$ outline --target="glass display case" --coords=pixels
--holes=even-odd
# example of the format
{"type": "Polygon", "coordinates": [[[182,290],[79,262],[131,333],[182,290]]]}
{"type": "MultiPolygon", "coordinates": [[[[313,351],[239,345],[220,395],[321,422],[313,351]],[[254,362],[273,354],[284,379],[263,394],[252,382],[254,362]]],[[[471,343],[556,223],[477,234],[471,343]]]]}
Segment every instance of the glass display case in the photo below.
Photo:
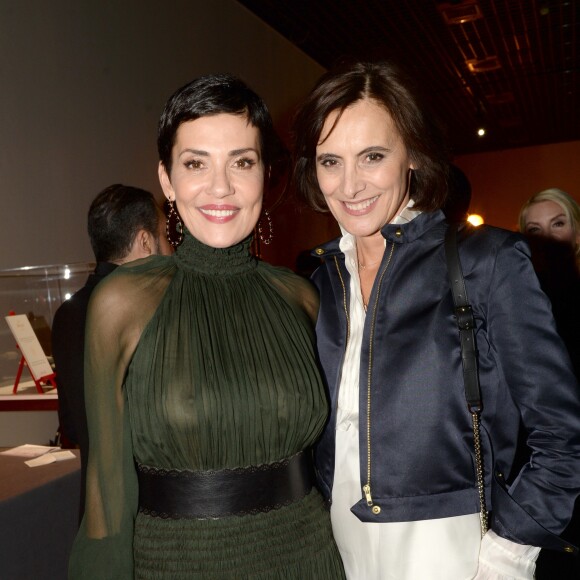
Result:
{"type": "MultiPolygon", "coordinates": [[[[55,265],[28,267],[0,270],[0,313],[2,314],[0,322],[0,387],[3,395],[7,386],[13,386],[20,359],[20,355],[11,332],[4,318],[11,312],[27,315],[47,357],[51,357],[52,353],[50,334],[54,315],[59,306],[75,292],[84,285],[89,274],[94,270],[95,264],[87,262],[64,265],[55,265]]],[[[31,377],[23,377],[25,381],[31,377]]]]}

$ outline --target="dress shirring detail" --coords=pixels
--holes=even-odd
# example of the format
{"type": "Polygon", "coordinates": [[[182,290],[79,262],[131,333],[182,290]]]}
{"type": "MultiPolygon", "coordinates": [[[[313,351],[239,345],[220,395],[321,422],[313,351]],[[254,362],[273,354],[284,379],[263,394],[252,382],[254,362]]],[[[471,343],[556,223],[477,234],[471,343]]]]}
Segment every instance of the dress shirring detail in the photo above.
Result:
{"type": "Polygon", "coordinates": [[[250,252],[253,235],[249,236],[237,244],[227,248],[215,248],[204,244],[194,237],[186,229],[183,243],[176,249],[175,258],[178,267],[184,270],[215,276],[231,276],[251,271],[256,268],[258,261],[250,252]]]}

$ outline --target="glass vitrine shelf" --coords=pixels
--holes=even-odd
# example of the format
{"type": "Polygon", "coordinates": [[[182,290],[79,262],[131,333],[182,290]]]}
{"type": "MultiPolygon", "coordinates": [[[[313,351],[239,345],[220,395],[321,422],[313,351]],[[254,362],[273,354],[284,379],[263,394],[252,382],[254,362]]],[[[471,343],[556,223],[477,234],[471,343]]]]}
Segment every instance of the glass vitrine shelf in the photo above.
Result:
{"type": "MultiPolygon", "coordinates": [[[[0,270],[0,393],[4,395],[7,387],[13,385],[20,358],[14,339],[4,319],[10,312],[27,315],[47,357],[52,357],[50,334],[54,315],[59,306],[75,292],[83,286],[88,276],[94,269],[94,263],[84,262],[80,263],[24,267],[4,270],[0,270]]],[[[30,378],[24,370],[23,381],[30,378]]]]}

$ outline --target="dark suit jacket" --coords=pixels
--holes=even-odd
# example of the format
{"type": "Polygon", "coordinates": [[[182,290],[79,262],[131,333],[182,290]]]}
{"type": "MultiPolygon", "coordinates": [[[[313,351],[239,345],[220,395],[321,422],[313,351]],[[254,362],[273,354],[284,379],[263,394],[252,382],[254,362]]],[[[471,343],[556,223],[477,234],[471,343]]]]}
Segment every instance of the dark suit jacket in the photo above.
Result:
{"type": "Polygon", "coordinates": [[[118,265],[106,262],[99,262],[93,274],[90,275],[84,287],[79,290],[56,311],[52,328],[52,349],[56,370],[58,390],[60,431],[64,439],[75,445],[79,446],[81,454],[81,517],[84,510],[84,494],[88,448],[88,436],[84,397],[84,360],[85,326],[88,305],[91,294],[98,283],[115,269],[118,265]]]}

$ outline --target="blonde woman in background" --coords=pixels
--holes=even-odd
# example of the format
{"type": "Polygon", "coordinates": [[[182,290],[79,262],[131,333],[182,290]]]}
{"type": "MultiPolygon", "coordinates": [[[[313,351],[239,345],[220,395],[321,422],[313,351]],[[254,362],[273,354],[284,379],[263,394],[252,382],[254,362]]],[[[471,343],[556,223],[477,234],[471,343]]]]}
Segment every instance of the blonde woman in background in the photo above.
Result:
{"type": "MultiPolygon", "coordinates": [[[[551,188],[539,192],[530,197],[522,207],[519,216],[519,228],[528,238],[532,252],[532,260],[543,290],[550,298],[557,329],[564,341],[569,352],[577,377],[580,375],[580,206],[568,193],[556,188],[551,188]]],[[[547,580],[556,577],[562,580],[572,580],[580,577],[580,560],[568,558],[560,554],[543,550],[537,561],[536,580],[547,580]]],[[[580,543],[580,506],[577,502],[571,521],[563,536],[573,543],[580,543]]]]}
{"type": "Polygon", "coordinates": [[[568,348],[577,376],[580,375],[580,206],[568,193],[556,188],[550,188],[535,194],[524,204],[520,211],[519,218],[519,230],[526,235],[531,248],[533,265],[542,288],[552,302],[552,308],[558,331],[568,348]]]}
{"type": "Polygon", "coordinates": [[[580,272],[580,205],[565,191],[555,188],[550,188],[534,194],[521,208],[519,216],[519,228],[522,233],[532,236],[540,236],[562,242],[568,243],[574,248],[576,267],[580,272]]]}

